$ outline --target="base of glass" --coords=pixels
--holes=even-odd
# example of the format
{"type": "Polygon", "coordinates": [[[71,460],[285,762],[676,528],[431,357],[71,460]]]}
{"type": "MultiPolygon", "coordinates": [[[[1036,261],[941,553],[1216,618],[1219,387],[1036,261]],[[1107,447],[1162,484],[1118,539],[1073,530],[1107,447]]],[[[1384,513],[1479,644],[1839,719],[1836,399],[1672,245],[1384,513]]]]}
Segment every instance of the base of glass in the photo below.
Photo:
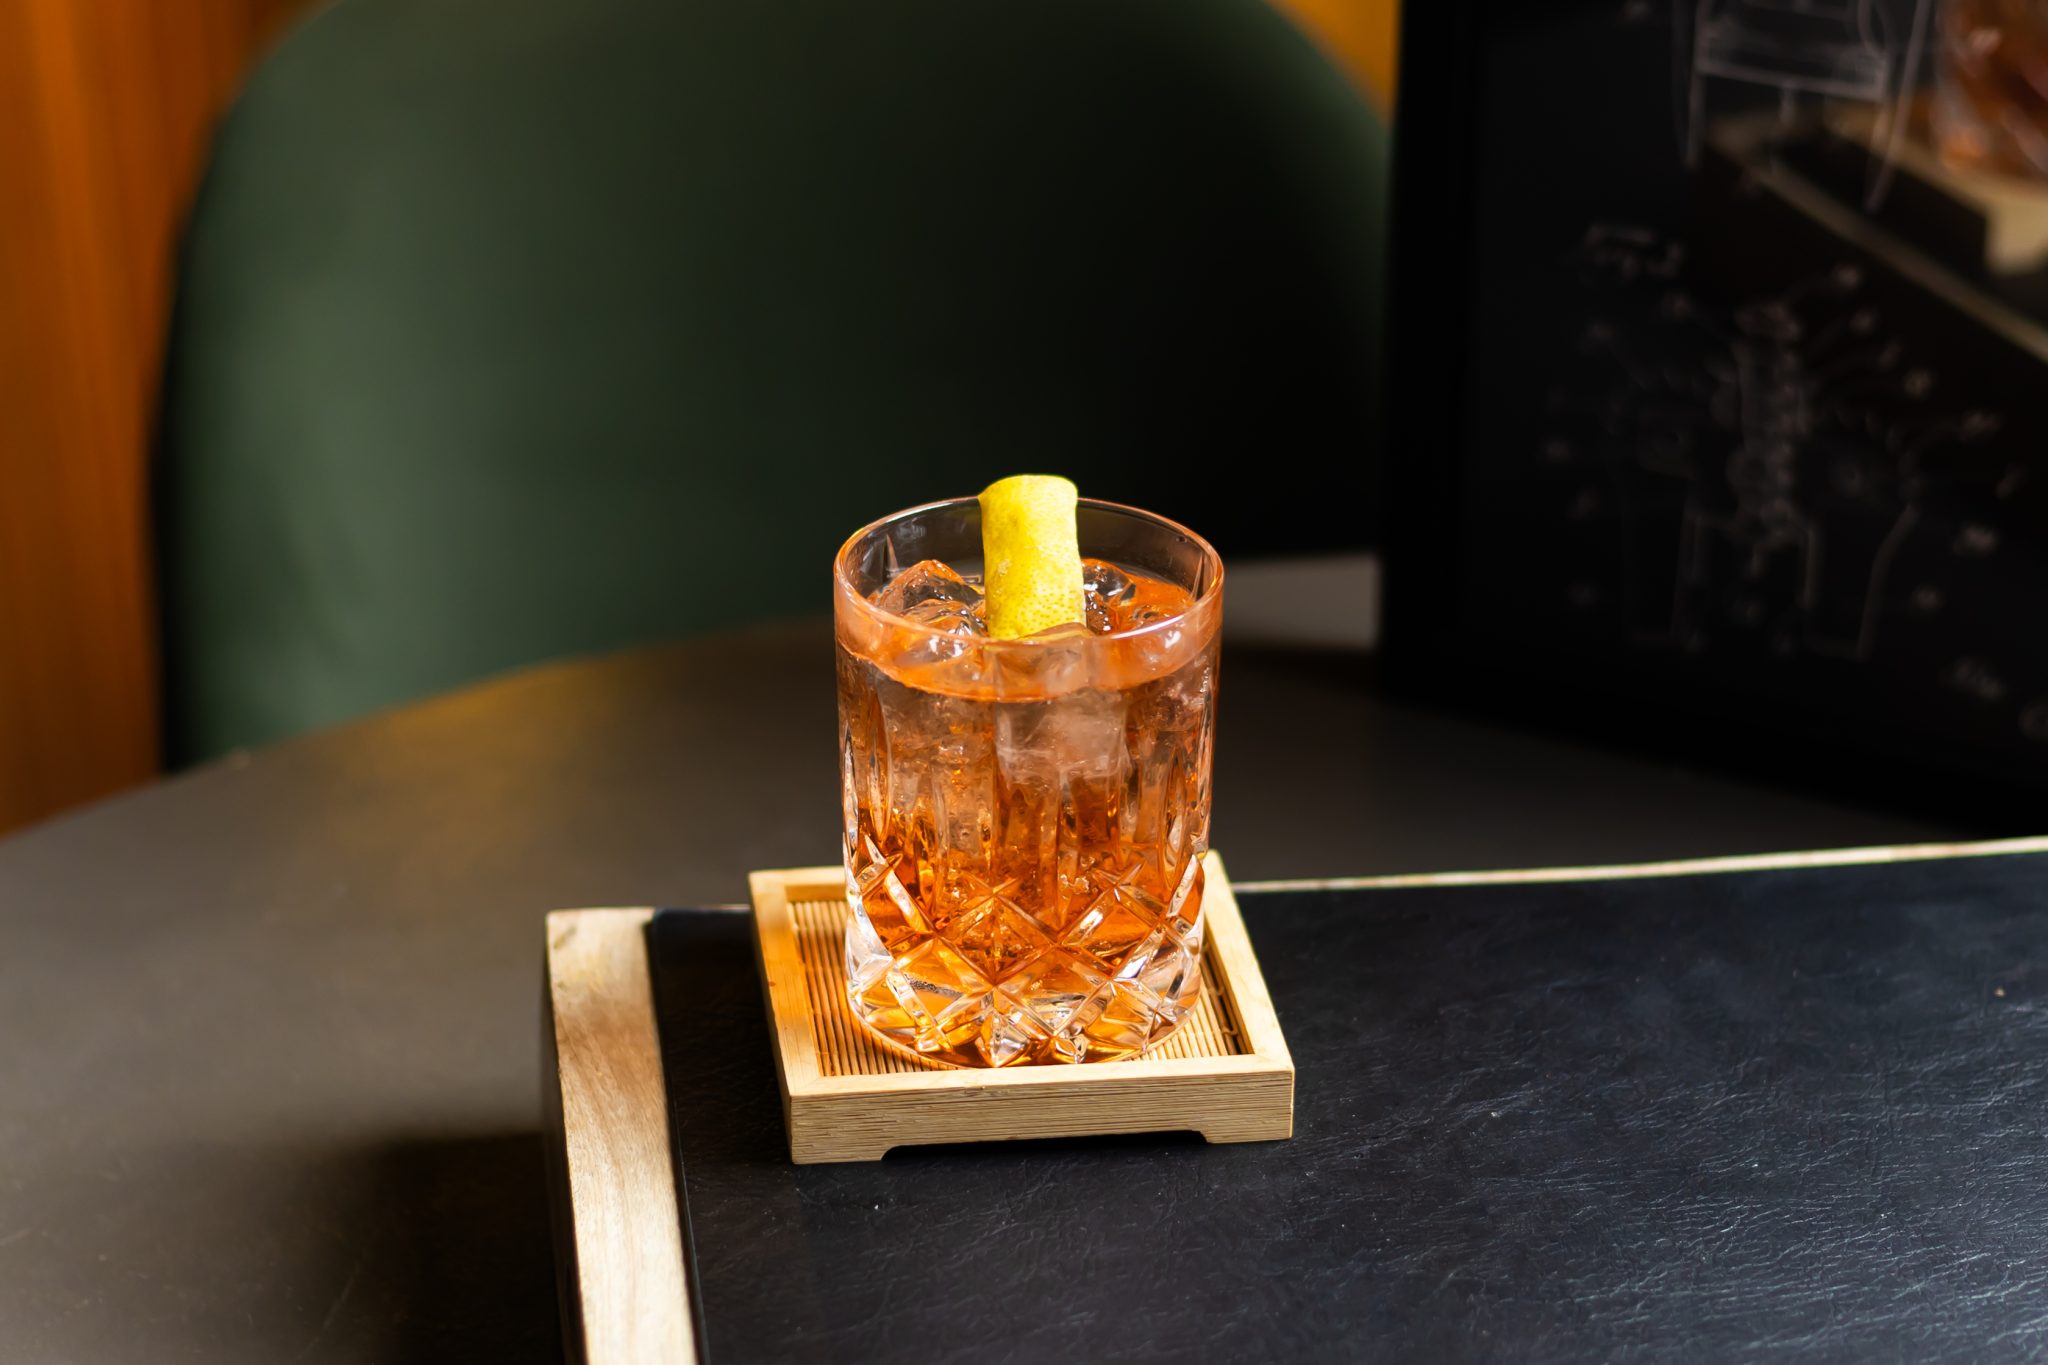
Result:
{"type": "Polygon", "coordinates": [[[1150,1036],[1136,1048],[1111,1055],[1103,1051],[1073,1059],[1054,1052],[1039,1056],[1021,1052],[1015,1060],[998,1065],[982,1060],[955,1060],[943,1054],[920,1051],[912,1040],[875,1026],[862,1016],[853,986],[849,981],[846,996],[849,1011],[862,1032],[889,1053],[928,1068],[942,1070],[982,1071],[1033,1066],[1086,1066],[1138,1060],[1160,1054],[1188,1023],[1195,1011],[1192,1005],[1176,1019],[1150,1036]]]}

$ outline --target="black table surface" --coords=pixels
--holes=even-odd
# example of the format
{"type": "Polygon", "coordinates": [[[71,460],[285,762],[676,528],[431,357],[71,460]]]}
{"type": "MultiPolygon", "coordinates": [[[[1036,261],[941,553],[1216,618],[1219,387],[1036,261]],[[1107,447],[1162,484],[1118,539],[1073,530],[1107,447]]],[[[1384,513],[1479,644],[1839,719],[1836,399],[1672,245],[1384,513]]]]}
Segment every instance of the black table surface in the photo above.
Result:
{"type": "Polygon", "coordinates": [[[1239,904],[1298,1074],[1291,1140],[1211,1146],[1188,1134],[907,1148],[877,1162],[800,1166],[789,1163],[768,1023],[753,982],[751,924],[729,912],[674,909],[655,916],[646,935],[707,1365],[977,1365],[1014,1361],[1450,1361],[1497,1358],[1566,1365],[1589,1361],[2034,1361],[2047,1354],[2048,1090],[2048,853],[1556,882],[1245,892],[1239,904]]]}
{"type": "MultiPolygon", "coordinates": [[[[175,777],[0,842],[0,1357],[24,1361],[548,1361],[560,1357],[538,1119],[542,914],[569,905],[723,903],[743,898],[747,869],[833,861],[838,817],[828,628],[820,619],[530,670],[175,777]]],[[[1213,835],[1236,880],[1598,863],[1955,837],[1970,834],[1377,701],[1367,690],[1357,565],[1235,567],[1221,698],[1213,835]]]]}

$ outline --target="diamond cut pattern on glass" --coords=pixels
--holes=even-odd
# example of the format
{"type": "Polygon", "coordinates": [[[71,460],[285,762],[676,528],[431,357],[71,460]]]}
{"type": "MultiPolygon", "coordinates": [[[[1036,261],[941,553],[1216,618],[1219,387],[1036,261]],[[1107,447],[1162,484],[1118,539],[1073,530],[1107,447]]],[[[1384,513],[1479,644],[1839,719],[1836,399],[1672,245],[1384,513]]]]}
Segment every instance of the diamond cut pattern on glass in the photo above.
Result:
{"type": "Polygon", "coordinates": [[[1024,1059],[1030,1050],[1046,1039],[1046,1031],[1017,1001],[1002,991],[997,990],[978,997],[966,997],[938,1020],[937,1029],[941,1036],[970,1041],[983,1062],[992,1067],[1008,1066],[1024,1059]]]}
{"type": "Polygon", "coordinates": [[[1075,917],[1060,940],[1062,946],[1088,952],[1112,972],[1130,949],[1141,943],[1160,928],[1156,904],[1135,881],[1141,867],[1135,864],[1122,869],[1097,868],[1091,875],[1090,882],[1102,889],[1075,917]]]}
{"type": "Polygon", "coordinates": [[[970,1035],[976,1022],[968,1009],[975,999],[987,993],[990,983],[969,963],[941,939],[934,936],[894,962],[885,975],[889,989],[910,1020],[915,1033],[914,1044],[920,1051],[942,1051],[970,1035]]]}
{"type": "Polygon", "coordinates": [[[850,990],[861,991],[874,983],[893,965],[891,956],[856,899],[850,910],[844,944],[843,963],[850,990]]]}
{"type": "Polygon", "coordinates": [[[1141,1052],[1146,1046],[1157,1023],[1155,1008],[1123,984],[1114,984],[1105,998],[1102,1009],[1086,1030],[1090,1051],[1104,1059],[1128,1056],[1141,1052]]]}
{"type": "Polygon", "coordinates": [[[1053,1052],[1069,1062],[1081,1060],[1088,1050],[1085,1032],[1101,1013],[1110,993],[1110,980],[1103,974],[1086,968],[1067,957],[1048,954],[1003,984],[1047,1034],[1053,1052]]]}
{"type": "Polygon", "coordinates": [[[961,879],[967,897],[965,909],[946,927],[945,936],[982,972],[994,980],[1006,979],[1049,946],[1052,941],[1041,924],[1006,894],[1015,888],[1012,882],[995,889],[971,873],[961,879]]]}
{"type": "Polygon", "coordinates": [[[855,912],[847,921],[848,998],[857,1017],[888,1040],[946,1064],[976,1066],[1107,1059],[1141,1053],[1174,1028],[1200,989],[1196,967],[1202,936],[1199,859],[1207,843],[1213,650],[1205,650],[1174,671],[1127,686],[987,694],[926,687],[842,647],[839,662],[842,796],[847,820],[846,860],[855,912]],[[863,984],[877,971],[876,942],[888,955],[880,992],[863,984]]]}
{"type": "Polygon", "coordinates": [[[1199,953],[1203,936],[1203,922],[1201,912],[1203,875],[1199,848],[1190,858],[1166,907],[1165,922],[1177,938],[1193,952],[1199,953]]]}
{"type": "Polygon", "coordinates": [[[876,845],[871,836],[864,836],[860,844],[860,857],[849,851],[850,898],[854,907],[865,916],[870,927],[881,941],[893,951],[901,950],[909,941],[930,932],[929,924],[895,868],[876,845]]]}
{"type": "Polygon", "coordinates": [[[1157,1015],[1168,1020],[1177,1020],[1191,1005],[1199,990],[1198,959],[1181,941],[1163,934],[1154,951],[1144,958],[1133,956],[1118,977],[1119,986],[1157,1015]]]}

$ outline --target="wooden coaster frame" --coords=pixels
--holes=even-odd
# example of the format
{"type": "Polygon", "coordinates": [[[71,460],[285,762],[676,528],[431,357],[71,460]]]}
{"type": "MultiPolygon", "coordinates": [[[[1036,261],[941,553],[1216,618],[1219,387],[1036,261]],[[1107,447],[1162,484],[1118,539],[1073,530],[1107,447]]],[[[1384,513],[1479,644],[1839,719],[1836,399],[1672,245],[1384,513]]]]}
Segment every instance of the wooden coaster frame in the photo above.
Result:
{"type": "Polygon", "coordinates": [[[838,865],[751,873],[757,942],[777,1057],[791,1157],[798,1164],[878,1160],[894,1146],[1192,1130],[1217,1143],[1281,1139],[1292,1135],[1294,1068],[1219,855],[1205,857],[1203,984],[1198,1004],[1176,1032],[1142,1057],[1108,1063],[976,1069],[941,1068],[881,1042],[857,1022],[845,1000],[841,942],[846,913],[845,873],[838,865]]]}
{"type": "Polygon", "coordinates": [[[696,1362],[698,1357],[679,1222],[666,1089],[644,937],[651,908],[556,911],[547,916],[547,980],[543,1025],[543,1111],[551,1208],[558,1249],[558,1291],[566,1360],[584,1365],[623,1365],[627,1362],[696,1362]]]}

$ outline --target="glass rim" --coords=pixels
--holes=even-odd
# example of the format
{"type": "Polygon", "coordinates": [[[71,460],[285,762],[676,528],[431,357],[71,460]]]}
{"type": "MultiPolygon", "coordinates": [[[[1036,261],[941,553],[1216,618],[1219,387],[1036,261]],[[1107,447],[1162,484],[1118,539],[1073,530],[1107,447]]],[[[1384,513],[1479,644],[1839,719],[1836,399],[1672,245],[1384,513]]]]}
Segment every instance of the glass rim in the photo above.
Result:
{"type": "MultiPolygon", "coordinates": [[[[1221,557],[1206,538],[1170,518],[1144,509],[1102,499],[1081,497],[1076,505],[1127,516],[1183,537],[1193,545],[1210,573],[1210,580],[1185,610],[1127,629],[1098,634],[1088,631],[1080,640],[1087,645],[1139,639],[1184,627],[1189,621],[1211,612],[1222,593],[1225,571],[1221,557]]],[[[978,495],[941,499],[899,510],[872,521],[852,533],[834,556],[834,582],[837,599],[868,617],[932,638],[960,639],[934,626],[880,609],[858,590],[851,577],[851,562],[856,546],[873,534],[899,521],[963,504],[979,504],[978,495]]],[[[971,637],[977,648],[998,650],[1033,649],[1077,643],[1075,635],[1055,630],[1009,640],[983,636],[971,637]]]]}

